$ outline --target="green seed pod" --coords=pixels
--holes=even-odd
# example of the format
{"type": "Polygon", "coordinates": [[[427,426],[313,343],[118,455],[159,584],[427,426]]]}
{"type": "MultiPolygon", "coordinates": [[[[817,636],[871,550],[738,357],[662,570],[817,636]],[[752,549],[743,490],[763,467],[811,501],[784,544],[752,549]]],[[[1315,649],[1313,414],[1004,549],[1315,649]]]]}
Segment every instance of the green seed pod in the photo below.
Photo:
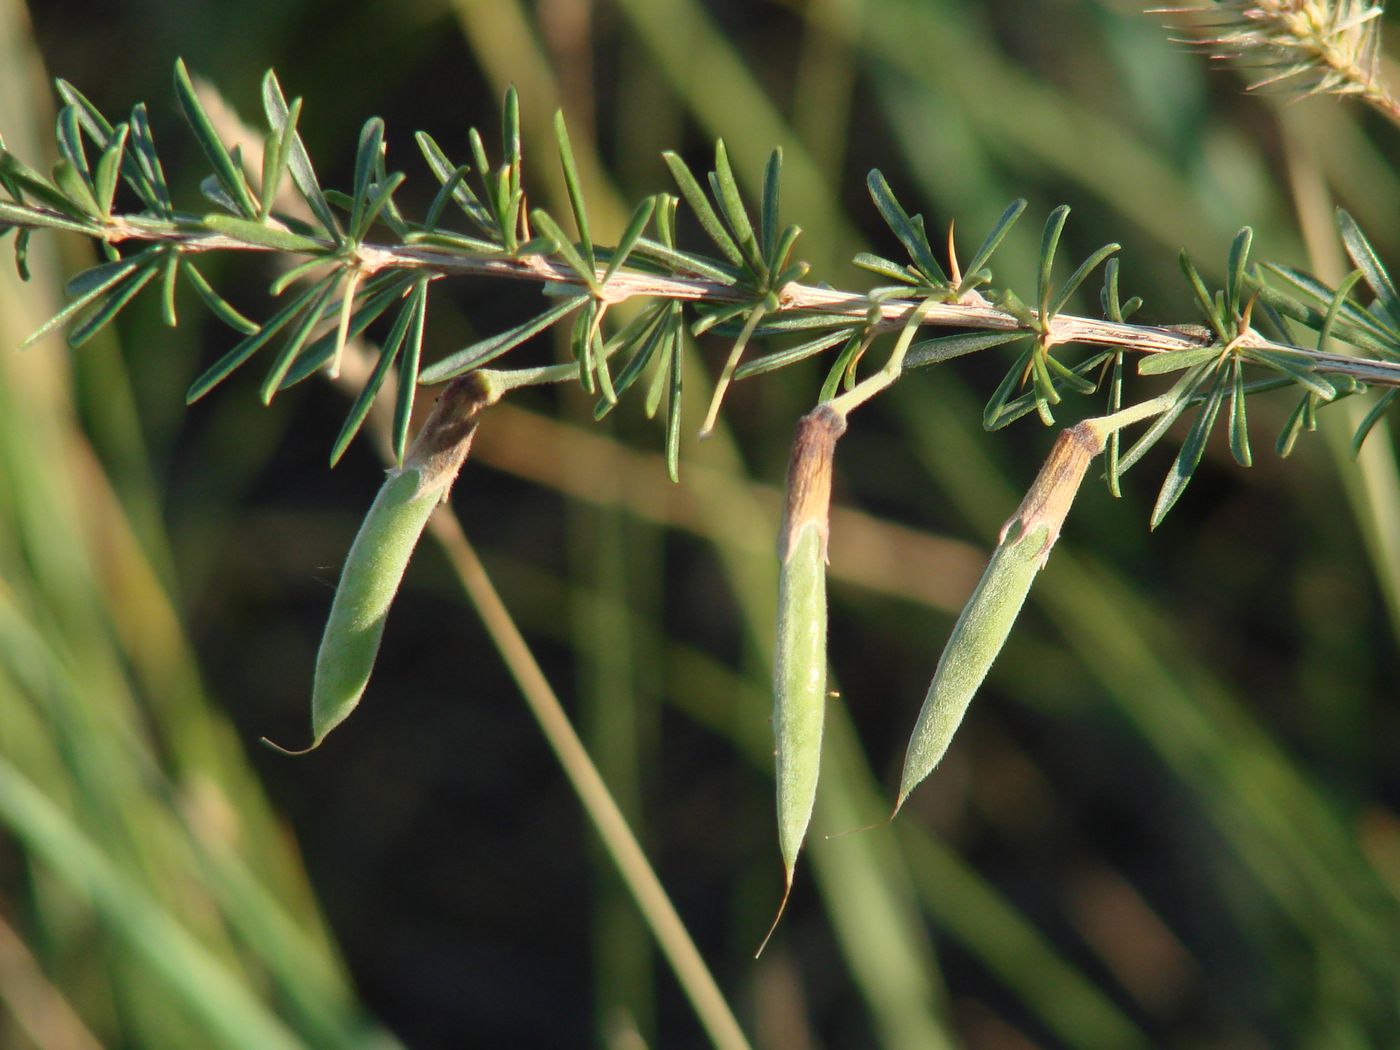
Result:
{"type": "Polygon", "coordinates": [[[347,556],[317,656],[312,702],[313,749],[356,707],[366,686],[378,651],[387,615],[409,560],[430,515],[441,500],[441,489],[424,489],[419,470],[406,469],[387,479],[367,514],[347,556]]]}
{"type": "Polygon", "coordinates": [[[901,807],[909,794],[935,767],[943,757],[969,705],[1007,639],[1038,571],[1043,567],[1092,458],[1102,450],[1105,437],[1090,424],[1082,424],[1062,432],[1036,480],[1014,516],[1003,526],[999,544],[974,592],[961,613],[939,661],[908,745],[895,812],[901,807]]]}
{"type": "Polygon", "coordinates": [[[961,613],[939,661],[909,742],[896,807],[896,812],[912,789],[932,771],[945,753],[975,693],[1004,644],[1041,564],[1048,529],[1042,526],[1029,533],[1023,533],[998,545],[973,595],[961,613]]]}
{"type": "Polygon", "coordinates": [[[774,682],[774,720],[779,843],[785,869],[784,903],[791,886],[795,864],[812,814],[819,771],[826,698],[826,639],[827,623],[825,575],[832,460],[836,442],[845,429],[844,417],[823,405],[799,421],[788,474],[786,510],[778,545],[780,568],[774,682]]]}
{"type": "Polygon", "coordinates": [[[774,727],[776,743],[777,800],[780,847],[789,882],[812,813],[819,770],[826,690],[826,603],[823,529],[813,522],[804,526],[793,540],[780,570],[778,631],[776,641],[774,727]]]}
{"type": "Polygon", "coordinates": [[[369,510],[347,556],[318,653],[312,699],[312,750],[354,710],[364,692],[378,651],[387,614],[415,546],[434,508],[447,499],[449,490],[469,450],[481,410],[496,399],[488,384],[474,372],[453,381],[441,394],[405,458],[403,469],[391,471],[369,510]]]}

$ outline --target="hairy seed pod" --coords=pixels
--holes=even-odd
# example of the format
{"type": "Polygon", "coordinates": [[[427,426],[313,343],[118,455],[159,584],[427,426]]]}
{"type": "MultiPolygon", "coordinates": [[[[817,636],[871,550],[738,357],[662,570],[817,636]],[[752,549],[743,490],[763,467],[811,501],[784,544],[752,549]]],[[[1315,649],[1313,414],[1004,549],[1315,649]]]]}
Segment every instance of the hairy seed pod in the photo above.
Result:
{"type": "Polygon", "coordinates": [[[496,398],[480,375],[472,373],[455,380],[443,390],[404,460],[402,469],[391,471],[368,512],[347,556],[317,656],[312,702],[312,750],[355,709],[365,689],[379,648],[387,614],[413,551],[434,508],[447,499],[450,487],[467,455],[481,410],[496,398]]]}
{"type": "Polygon", "coordinates": [[[1000,540],[978,585],[962,611],[941,656],[908,745],[895,811],[899,810],[910,792],[932,771],[944,755],[974,695],[1003,647],[1037,574],[1044,565],[1092,458],[1102,450],[1105,437],[1090,424],[1081,424],[1062,432],[1030,491],[1002,530],[1000,540]]]}
{"type": "Polygon", "coordinates": [[[832,460],[836,442],[845,429],[844,417],[822,405],[799,421],[788,474],[786,508],[778,546],[780,569],[774,681],[774,718],[779,844],[785,868],[786,890],[791,887],[794,868],[812,813],[818,779],[826,698],[826,635],[827,625],[825,575],[832,460]]]}

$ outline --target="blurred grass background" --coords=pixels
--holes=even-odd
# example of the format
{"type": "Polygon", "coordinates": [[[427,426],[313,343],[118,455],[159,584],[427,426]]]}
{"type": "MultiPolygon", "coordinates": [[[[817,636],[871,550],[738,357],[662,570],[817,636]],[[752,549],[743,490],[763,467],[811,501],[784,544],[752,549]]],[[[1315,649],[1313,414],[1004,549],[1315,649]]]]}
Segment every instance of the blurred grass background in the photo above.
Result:
{"type": "MultiPolygon", "coordinates": [[[[1030,420],[991,436],[977,422],[1005,358],[965,361],[914,377],[856,418],[839,451],[832,558],[832,716],[815,832],[785,922],[761,961],[750,957],[778,899],[768,691],[777,499],[795,419],[815,398],[819,368],[738,384],[716,438],[692,438],[722,346],[708,344],[689,381],[681,486],[665,481],[658,430],[634,406],[596,427],[576,391],[519,397],[485,422],[453,502],[752,1039],[763,1047],[1381,1046],[1400,1029],[1400,848],[1396,740],[1400,621],[1400,493],[1390,432],[1379,430],[1356,466],[1341,407],[1283,464],[1269,449],[1292,401],[1259,399],[1252,414],[1257,466],[1235,469],[1221,440],[1158,535],[1145,528],[1168,449],[1129,474],[1122,502],[1090,486],[948,758],[894,826],[823,840],[886,815],[908,731],[955,613],[1054,436],[1030,420]]],[[[251,373],[189,410],[182,391],[230,339],[182,298],[182,327],[166,331],[153,304],[137,302],[110,336],[72,355],[56,340],[0,360],[0,1047],[705,1046],[704,1038],[438,550],[426,544],[409,570],[364,707],[318,754],[292,762],[252,743],[302,738],[314,653],[340,561],[381,474],[367,443],[330,473],[323,464],[347,403],[329,385],[304,384],[262,410],[251,373]]],[[[866,169],[879,165],[904,201],[971,246],[1013,196],[1032,206],[1000,254],[999,282],[1031,284],[1040,221],[1058,202],[1074,206],[1065,242],[1081,256],[1109,239],[1123,243],[1124,293],[1144,295],[1150,320],[1194,321],[1175,255],[1182,246],[1217,280],[1234,229],[1254,225],[1256,253],[1336,278],[1343,264],[1329,222],[1334,202],[1351,209],[1388,260],[1400,259],[1396,131],[1340,101],[1258,99],[1180,48],[1137,5],[1107,1],[609,0],[81,4],[0,0],[0,134],[36,167],[51,161],[52,75],[68,78],[111,114],[145,98],[179,200],[196,209],[198,158],[173,106],[169,69],[180,54],[251,119],[265,67],[306,100],[301,130],[326,182],[344,186],[361,121],[383,115],[410,214],[431,196],[410,132],[422,127],[459,156],[470,124],[492,137],[505,84],[521,89],[532,194],[557,214],[564,199],[547,128],[556,105],[567,113],[598,239],[615,238],[634,199],[669,186],[658,151],[679,147],[696,166],[722,134],[751,192],[772,145],[786,149],[784,208],[819,279],[860,287],[846,260],[859,249],[893,250],[862,190],[866,169]]],[[[30,285],[0,266],[0,342],[12,347],[59,306],[64,278],[93,261],[89,244],[38,236],[30,285]]],[[[464,281],[435,288],[427,351],[441,353],[526,315],[539,291],[464,281]]],[[[266,310],[267,270],[229,259],[216,274],[245,311],[266,310]]]]}

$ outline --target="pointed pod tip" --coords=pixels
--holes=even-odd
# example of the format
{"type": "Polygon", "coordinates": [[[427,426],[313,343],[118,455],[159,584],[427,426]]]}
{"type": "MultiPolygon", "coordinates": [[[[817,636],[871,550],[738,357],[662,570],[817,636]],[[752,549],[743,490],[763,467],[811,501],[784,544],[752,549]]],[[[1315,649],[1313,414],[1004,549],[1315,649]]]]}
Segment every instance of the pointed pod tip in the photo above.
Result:
{"type": "Polygon", "coordinates": [[[287,756],[296,757],[308,754],[318,749],[324,738],[318,738],[306,747],[301,749],[291,749],[278,744],[264,736],[259,738],[260,743],[274,751],[287,756]]]}
{"type": "Polygon", "coordinates": [[[755,959],[760,957],[774,933],[785,911],[790,895],[793,883],[794,866],[785,864],[785,883],[783,893],[775,917],[754,954],[755,959]]]}

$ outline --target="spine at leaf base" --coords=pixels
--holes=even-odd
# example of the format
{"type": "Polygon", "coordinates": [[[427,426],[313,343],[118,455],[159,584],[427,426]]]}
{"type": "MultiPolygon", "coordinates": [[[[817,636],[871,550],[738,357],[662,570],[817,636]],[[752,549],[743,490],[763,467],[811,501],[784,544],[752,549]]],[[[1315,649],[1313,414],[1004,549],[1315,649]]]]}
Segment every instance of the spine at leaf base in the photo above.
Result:
{"type": "Polygon", "coordinates": [[[452,483],[468,453],[481,410],[495,398],[480,374],[472,373],[453,381],[443,390],[399,469],[391,472],[369,510],[347,556],[317,656],[312,701],[312,741],[307,750],[315,749],[356,707],[368,683],[381,640],[387,615],[412,553],[435,506],[446,500],[452,483]]]}
{"type": "Polygon", "coordinates": [[[1103,449],[1103,435],[1090,424],[1081,424],[1062,432],[1029,492],[1014,515],[1003,528],[1000,540],[976,589],[959,616],[937,666],[908,745],[895,811],[899,810],[910,792],[934,769],[945,753],[973,698],[1001,650],[1022,607],[1038,571],[1043,567],[1092,458],[1103,449]]]}
{"type": "Polygon", "coordinates": [[[790,890],[795,866],[812,814],[819,772],[826,698],[826,640],[827,622],[825,576],[832,461],[835,445],[845,428],[844,417],[822,405],[799,421],[788,474],[786,510],[778,544],[780,567],[774,681],[774,730],[776,742],[776,784],[779,842],[785,870],[784,905],[790,890]]]}

